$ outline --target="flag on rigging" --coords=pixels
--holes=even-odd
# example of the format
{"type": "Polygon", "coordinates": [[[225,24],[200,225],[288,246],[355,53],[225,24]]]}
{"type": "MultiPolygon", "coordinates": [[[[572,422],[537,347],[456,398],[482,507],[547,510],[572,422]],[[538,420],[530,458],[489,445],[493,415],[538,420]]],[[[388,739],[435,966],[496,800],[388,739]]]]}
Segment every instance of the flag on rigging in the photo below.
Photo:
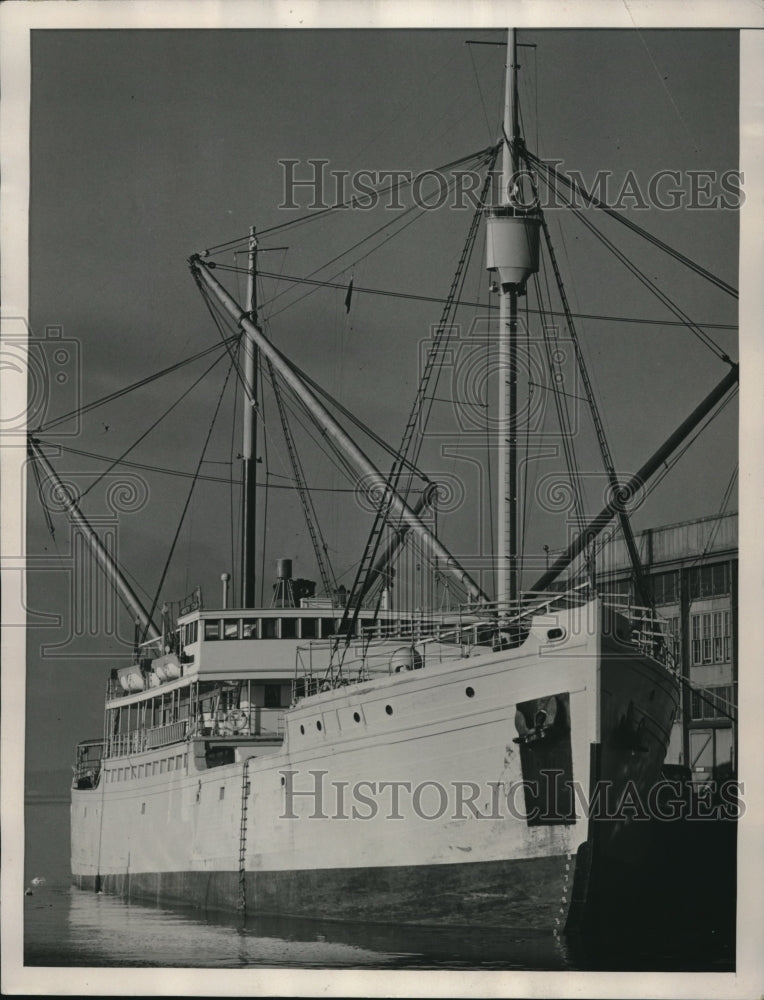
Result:
{"type": "Polygon", "coordinates": [[[346,296],[344,302],[345,308],[347,314],[349,311],[352,297],[353,281],[352,277],[348,286],[346,296]]]}

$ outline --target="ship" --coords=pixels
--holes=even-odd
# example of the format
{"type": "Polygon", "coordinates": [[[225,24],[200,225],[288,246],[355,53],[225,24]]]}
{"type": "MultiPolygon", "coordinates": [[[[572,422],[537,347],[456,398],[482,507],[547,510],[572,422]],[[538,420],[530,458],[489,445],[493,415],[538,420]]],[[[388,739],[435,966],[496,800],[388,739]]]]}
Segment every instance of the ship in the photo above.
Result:
{"type": "MultiPolygon", "coordinates": [[[[196,286],[234,328],[241,347],[237,369],[244,394],[242,561],[239,601],[230,602],[229,575],[223,573],[220,599],[194,591],[155,621],[70,493],[60,489],[61,501],[137,624],[133,660],[110,670],[102,735],[78,744],[71,793],[71,871],[75,887],[139,900],[240,913],[420,925],[539,929],[562,933],[583,925],[594,910],[618,913],[623,871],[644,876],[651,864],[643,827],[621,803],[647,802],[659,782],[681,689],[665,624],[657,616],[640,569],[628,516],[628,502],[738,383],[736,365],[630,479],[618,478],[595,407],[592,411],[612,495],[530,588],[520,588],[517,397],[518,303],[539,268],[539,255],[554,253],[535,183],[547,167],[525,147],[518,110],[518,33],[508,31],[502,135],[484,157],[487,179],[500,157],[498,196],[486,179],[468,241],[485,226],[486,266],[498,314],[499,387],[496,588],[492,597],[446,547],[426,514],[434,500],[427,489],[414,501],[415,446],[430,375],[447,338],[455,295],[450,294],[401,443],[389,471],[380,472],[327,406],[314,382],[265,335],[258,319],[255,276],[262,236],[248,232],[248,297],[242,306],[218,279],[221,268],[209,250],[193,254],[188,263],[196,286]],[[316,548],[324,594],[293,579],[291,561],[280,559],[272,601],[256,607],[254,579],[257,376],[263,369],[308,412],[323,437],[343,454],[369,499],[375,522],[350,590],[337,589],[316,548]],[[407,593],[408,607],[391,599],[394,558],[409,541],[464,596],[457,606],[434,607],[407,593]],[[641,602],[602,592],[589,554],[602,529],[616,521],[625,534],[641,602]]],[[[285,435],[311,537],[317,534],[293,442],[285,435]]],[[[47,479],[59,482],[42,443],[32,434],[28,452],[47,479]]]]}

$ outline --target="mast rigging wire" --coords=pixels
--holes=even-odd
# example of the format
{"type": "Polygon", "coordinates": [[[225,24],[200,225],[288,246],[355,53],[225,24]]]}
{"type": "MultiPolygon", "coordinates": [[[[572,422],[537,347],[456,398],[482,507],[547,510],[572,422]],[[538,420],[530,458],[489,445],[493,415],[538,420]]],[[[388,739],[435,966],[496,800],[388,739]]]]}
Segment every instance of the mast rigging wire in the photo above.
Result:
{"type": "Polygon", "coordinates": [[[81,416],[88,412],[161,378],[225,346],[238,340],[239,333],[227,339],[224,344],[216,343],[163,369],[105,396],[83,405],[56,418],[38,427],[34,433],[45,433],[76,416],[81,416]]]}
{"type": "MultiPolygon", "coordinates": [[[[152,620],[176,546],[181,530],[197,481],[197,477],[201,467],[215,424],[235,360],[232,358],[224,380],[195,471],[177,527],[167,557],[152,604],[148,619],[152,620]]],[[[144,630],[142,642],[145,642],[148,632],[148,625],[144,630]]]]}
{"type": "MultiPolygon", "coordinates": [[[[364,596],[378,581],[370,579],[385,525],[390,524],[397,532],[401,529],[402,519],[395,525],[389,520],[393,495],[397,493],[406,503],[412,484],[412,475],[410,471],[401,488],[401,478],[407,471],[406,463],[410,456],[414,466],[418,461],[424,437],[424,431],[434,402],[428,395],[430,380],[435,374],[431,392],[435,395],[445,355],[445,350],[451,338],[453,317],[458,309],[480,221],[489,192],[493,167],[499,151],[498,143],[492,150],[478,204],[475,210],[443,311],[427,357],[398,452],[387,478],[384,491],[366,545],[363,557],[348,597],[339,630],[345,637],[345,643],[339,666],[340,670],[359,614],[364,596]]],[[[333,654],[339,650],[340,639],[333,646],[333,654]]]]}
{"type": "MultiPolygon", "coordinates": [[[[257,235],[259,237],[300,224],[313,221],[337,210],[355,207],[358,202],[366,199],[369,195],[360,195],[317,211],[311,212],[280,224],[260,230],[257,235]]],[[[445,171],[468,162],[474,159],[478,159],[490,152],[493,146],[489,146],[431,169],[419,172],[423,174],[445,171]]],[[[249,241],[248,234],[206,248],[200,256],[205,256],[235,247],[249,241]]],[[[407,181],[400,180],[384,187],[372,188],[373,193],[377,196],[389,193],[398,189],[412,184],[416,178],[414,176],[407,181]]]]}
{"type": "Polygon", "coordinates": [[[733,298],[738,299],[738,290],[671,246],[640,226],[618,211],[610,207],[547,161],[544,160],[525,148],[524,154],[535,166],[563,183],[570,189],[578,192],[587,203],[603,211],[608,215],[710,282],[733,298]]]}
{"type": "MultiPolygon", "coordinates": [[[[421,208],[403,225],[365,253],[347,263],[328,280],[332,281],[351,267],[355,266],[377,251],[388,242],[398,236],[411,225],[422,217],[429,209],[421,208]]],[[[308,277],[312,277],[320,271],[336,262],[366,242],[394,225],[414,210],[416,206],[413,205],[403,211],[401,215],[392,219],[355,243],[350,247],[312,271],[308,277]]],[[[317,290],[313,288],[276,311],[268,314],[269,320],[313,294],[317,290]]],[[[272,305],[279,298],[289,291],[286,289],[264,303],[263,307],[272,305]]],[[[458,181],[456,177],[446,186],[447,193],[451,191],[458,181]]]]}
{"type": "Polygon", "coordinates": [[[327,545],[320,524],[310,491],[307,486],[304,470],[289,422],[286,405],[277,375],[270,360],[266,359],[267,372],[276,403],[285,443],[292,468],[293,480],[303,511],[325,594],[330,597],[337,588],[337,583],[331,563],[327,545]]]}
{"type": "MultiPolygon", "coordinates": [[[[91,452],[52,442],[39,438],[40,443],[59,448],[61,451],[93,459],[131,468],[135,468],[186,479],[194,477],[194,473],[170,468],[120,459],[91,452]]],[[[201,481],[216,482],[221,484],[238,486],[242,484],[241,479],[205,474],[199,474],[196,478],[201,481]]],[[[316,492],[339,493],[354,493],[358,491],[354,488],[312,486],[311,491],[316,492]]],[[[271,483],[269,489],[275,489],[294,490],[294,483],[290,481],[286,483],[271,483]]],[[[257,484],[259,488],[264,488],[264,484],[257,484]]],[[[278,474],[271,473],[272,478],[278,474]]]]}
{"type": "MultiPolygon", "coordinates": [[[[571,314],[575,319],[625,323],[652,326],[684,328],[688,325],[684,321],[573,312],[571,314]]],[[[407,300],[442,304],[446,302],[446,298],[356,285],[354,282],[353,294],[371,294],[407,300]]],[[[329,288],[347,290],[347,282],[319,279],[274,272],[259,271],[261,277],[329,288]]],[[[703,328],[727,331],[737,331],[738,324],[727,324],[704,322],[700,324],[703,328]]],[[[461,306],[486,309],[491,307],[489,302],[462,300],[461,306]]],[[[215,267],[220,270],[243,272],[244,268],[218,263],[215,267]]],[[[547,315],[555,317],[564,317],[564,312],[549,309],[547,315]]],[[[526,311],[533,315],[538,315],[539,311],[528,307],[526,311]]]]}
{"type": "MultiPolygon", "coordinates": [[[[737,395],[739,387],[735,386],[724,399],[719,402],[716,409],[707,416],[677,452],[667,459],[662,470],[649,483],[644,485],[641,495],[641,502],[647,499],[659,486],[666,477],[674,468],[696,440],[706,431],[711,424],[726,408],[737,395]]],[[[616,536],[612,535],[607,537],[603,536],[595,540],[595,551],[598,555],[612,540],[616,536]]]]}
{"type": "Polygon", "coordinates": [[[211,365],[194,381],[188,389],[184,390],[176,400],[155,420],[151,424],[128,448],[81,493],[80,498],[86,496],[111,470],[114,466],[118,464],[146,438],[187,396],[217,365],[222,360],[223,354],[213,361],[211,365]]]}
{"type": "MultiPolygon", "coordinates": [[[[687,329],[695,336],[714,354],[721,360],[733,365],[731,359],[708,334],[707,334],[676,305],[671,298],[649,279],[640,268],[636,265],[603,234],[584,214],[581,210],[577,209],[569,202],[565,202],[568,208],[617,259],[654,295],[676,316],[682,321],[687,329]]],[[[561,197],[559,190],[554,187],[554,182],[551,182],[551,189],[561,197]]]]}
{"type": "MultiPolygon", "coordinates": [[[[557,261],[553,243],[544,212],[540,209],[540,219],[549,258],[553,271],[559,296],[565,313],[568,332],[572,343],[579,372],[584,389],[600,452],[601,459],[607,475],[611,490],[618,492],[619,482],[591,380],[571,312],[567,295],[557,261]]],[[[631,563],[637,590],[641,599],[647,606],[652,607],[650,592],[646,583],[629,518],[626,510],[620,510],[617,514],[631,563]]],[[[529,165],[528,172],[534,199],[539,204],[539,193],[536,179],[529,165]]],[[[567,414],[567,402],[565,408],[567,414]]]]}

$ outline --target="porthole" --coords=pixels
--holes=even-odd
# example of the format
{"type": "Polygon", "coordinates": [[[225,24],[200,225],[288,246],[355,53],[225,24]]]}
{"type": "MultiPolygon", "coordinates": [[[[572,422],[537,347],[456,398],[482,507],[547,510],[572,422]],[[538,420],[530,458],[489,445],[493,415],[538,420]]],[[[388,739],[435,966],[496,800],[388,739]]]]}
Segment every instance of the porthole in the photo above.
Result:
{"type": "Polygon", "coordinates": [[[301,724],[300,727],[300,731],[303,736],[305,732],[305,730],[304,725],[301,724]]]}
{"type": "Polygon", "coordinates": [[[285,778],[282,774],[281,779],[281,785],[284,786],[285,784],[285,778]]]}
{"type": "Polygon", "coordinates": [[[322,729],[322,724],[320,720],[316,722],[316,727],[318,731],[321,731],[322,729]]]}
{"type": "Polygon", "coordinates": [[[353,713],[353,718],[356,723],[360,723],[361,719],[360,715],[357,711],[353,713]]]}
{"type": "Polygon", "coordinates": [[[392,715],[393,714],[393,710],[392,706],[388,704],[387,706],[386,704],[385,710],[388,715],[392,715]]]}
{"type": "Polygon", "coordinates": [[[563,639],[565,636],[565,629],[558,627],[547,630],[547,636],[548,640],[553,641],[557,641],[563,639]]]}
{"type": "Polygon", "coordinates": [[[465,693],[468,698],[470,698],[474,697],[475,693],[474,689],[470,686],[469,686],[465,689],[465,693]]]}

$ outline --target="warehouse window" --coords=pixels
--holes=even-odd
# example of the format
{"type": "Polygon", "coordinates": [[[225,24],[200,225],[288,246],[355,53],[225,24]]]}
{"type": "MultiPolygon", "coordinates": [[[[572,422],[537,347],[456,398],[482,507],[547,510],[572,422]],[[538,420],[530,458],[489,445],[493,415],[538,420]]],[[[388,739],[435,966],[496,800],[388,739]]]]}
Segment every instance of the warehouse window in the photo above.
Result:
{"type": "Polygon", "coordinates": [[[723,662],[723,638],[722,634],[723,612],[713,612],[713,657],[714,663],[719,663],[723,662]]]}
{"type": "Polygon", "coordinates": [[[691,619],[692,649],[692,663],[695,665],[702,663],[701,654],[701,637],[700,633],[701,625],[701,615],[693,615],[691,619]]]}
{"type": "Polygon", "coordinates": [[[694,599],[726,595],[730,593],[730,582],[729,565],[723,562],[692,568],[690,575],[690,596],[694,599]]]}
{"type": "Polygon", "coordinates": [[[654,600],[656,605],[674,604],[678,602],[678,574],[675,570],[671,572],[661,573],[656,574],[651,577],[651,583],[653,588],[654,600]]]}
{"type": "Polygon", "coordinates": [[[732,686],[710,687],[692,691],[691,704],[691,715],[694,720],[707,720],[727,718],[732,710],[732,686]]]}
{"type": "Polygon", "coordinates": [[[667,638],[669,647],[676,661],[681,661],[681,632],[680,619],[677,615],[667,619],[667,638]]]}
{"type": "Polygon", "coordinates": [[[731,613],[727,611],[715,611],[691,616],[692,665],[730,662],[732,650],[731,621],[731,613]]]}
{"type": "Polygon", "coordinates": [[[724,615],[724,658],[725,662],[730,662],[732,658],[732,641],[731,618],[731,612],[725,610],[724,615]]]}

